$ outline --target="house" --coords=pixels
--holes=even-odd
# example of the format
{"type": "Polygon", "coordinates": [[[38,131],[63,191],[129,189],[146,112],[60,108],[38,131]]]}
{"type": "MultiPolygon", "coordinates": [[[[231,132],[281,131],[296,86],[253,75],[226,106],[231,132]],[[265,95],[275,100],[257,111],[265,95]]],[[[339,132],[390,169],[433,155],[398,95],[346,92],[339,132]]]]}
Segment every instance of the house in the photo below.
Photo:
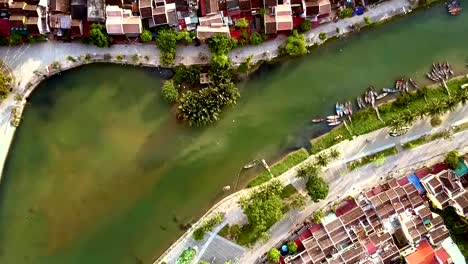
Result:
{"type": "Polygon", "coordinates": [[[83,24],[82,20],[78,19],[72,19],[71,29],[71,33],[72,37],[81,37],[83,34],[83,24]]]}
{"type": "Polygon", "coordinates": [[[450,206],[454,207],[454,208],[459,215],[464,217],[468,217],[468,192],[464,189],[458,176],[455,172],[449,169],[440,171],[436,174],[429,174],[421,179],[421,183],[427,192],[427,197],[431,200],[435,207],[442,210],[450,206]]]}
{"type": "Polygon", "coordinates": [[[106,6],[106,30],[109,35],[125,35],[128,37],[137,37],[141,34],[142,30],[142,22],[140,16],[132,16],[132,11],[127,9],[123,9],[117,6],[106,6]]]}
{"type": "Polygon", "coordinates": [[[168,24],[172,26],[177,26],[178,22],[176,8],[174,0],[139,0],[138,5],[141,18],[148,20],[150,28],[154,26],[168,24]]]}
{"type": "Polygon", "coordinates": [[[88,0],[87,3],[87,20],[91,22],[100,23],[104,22],[105,20],[105,4],[104,0],[88,0]]]}
{"type": "Polygon", "coordinates": [[[199,20],[200,25],[197,28],[197,37],[201,40],[205,40],[210,38],[217,34],[223,34],[230,37],[230,32],[229,27],[224,24],[224,22],[223,17],[219,14],[212,14],[214,15],[209,15],[204,17],[200,17],[199,20]]]}
{"type": "Polygon", "coordinates": [[[418,245],[415,252],[405,257],[406,263],[409,264],[446,264],[447,262],[446,254],[443,254],[444,258],[442,260],[440,257],[442,254],[437,255],[432,247],[427,241],[423,241],[420,245],[418,245]]]}
{"type": "Polygon", "coordinates": [[[274,3],[274,1],[269,0],[265,0],[265,5],[269,7],[268,11],[265,15],[264,20],[265,34],[275,34],[279,31],[289,31],[293,29],[293,25],[292,12],[291,6],[289,3],[276,5],[277,6],[269,6],[274,3]]]}
{"type": "Polygon", "coordinates": [[[25,25],[26,27],[29,35],[34,36],[36,36],[42,34],[42,20],[40,19],[36,16],[37,17],[27,17],[25,25]]]}
{"type": "Polygon", "coordinates": [[[315,20],[320,17],[328,16],[331,12],[331,5],[330,0],[305,0],[303,4],[304,6],[304,11],[305,17],[314,19],[315,20]]]}
{"type": "Polygon", "coordinates": [[[87,19],[87,0],[71,0],[71,4],[70,7],[71,11],[71,15],[72,19],[85,20],[87,19]]]}
{"type": "Polygon", "coordinates": [[[56,13],[63,13],[65,14],[70,12],[70,1],[68,0],[50,0],[49,5],[49,12],[56,13]]]}
{"type": "Polygon", "coordinates": [[[13,2],[13,0],[0,0],[0,10],[5,11],[9,10],[10,6],[13,2]]]}

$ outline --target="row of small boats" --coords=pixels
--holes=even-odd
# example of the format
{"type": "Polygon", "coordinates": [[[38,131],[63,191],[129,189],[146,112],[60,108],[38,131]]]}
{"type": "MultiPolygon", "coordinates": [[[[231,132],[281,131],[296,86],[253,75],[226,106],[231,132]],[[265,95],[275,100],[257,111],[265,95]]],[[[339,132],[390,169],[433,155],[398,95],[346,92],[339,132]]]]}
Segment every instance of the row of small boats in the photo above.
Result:
{"type": "Polygon", "coordinates": [[[447,10],[449,14],[453,16],[458,14],[462,9],[459,4],[457,0],[455,0],[447,4],[447,10]]]}
{"type": "Polygon", "coordinates": [[[447,62],[443,63],[436,63],[438,64],[433,63],[431,71],[432,72],[426,73],[426,77],[433,81],[438,82],[438,81],[447,80],[450,76],[454,75],[453,69],[452,69],[451,65],[447,62]]]}

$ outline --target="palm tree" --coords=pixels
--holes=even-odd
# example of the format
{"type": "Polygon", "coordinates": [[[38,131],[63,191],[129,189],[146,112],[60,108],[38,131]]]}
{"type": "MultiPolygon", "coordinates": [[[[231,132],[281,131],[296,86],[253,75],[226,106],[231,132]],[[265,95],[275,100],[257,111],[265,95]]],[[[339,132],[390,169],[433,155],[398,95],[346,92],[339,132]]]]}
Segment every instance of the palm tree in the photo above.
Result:
{"type": "Polygon", "coordinates": [[[317,156],[316,164],[322,167],[326,167],[329,163],[330,162],[330,158],[326,153],[322,153],[317,156]]]}
{"type": "Polygon", "coordinates": [[[442,104],[439,100],[435,100],[430,103],[427,109],[428,112],[426,113],[432,117],[443,115],[444,111],[443,107],[444,108],[442,104]]]}
{"type": "Polygon", "coordinates": [[[412,114],[411,111],[407,110],[405,111],[401,114],[401,118],[405,126],[406,125],[412,125],[410,124],[414,123],[415,119],[415,115],[412,114]]]}
{"type": "Polygon", "coordinates": [[[403,119],[400,117],[395,117],[397,118],[393,118],[390,124],[390,128],[393,130],[398,130],[402,127],[403,127],[405,123],[403,119]]]}
{"type": "Polygon", "coordinates": [[[454,111],[456,108],[459,102],[455,99],[452,97],[447,100],[446,100],[444,104],[446,112],[447,111],[454,111]]]}
{"type": "Polygon", "coordinates": [[[336,149],[331,149],[330,153],[330,157],[333,159],[337,159],[340,155],[340,152],[336,149]]]}

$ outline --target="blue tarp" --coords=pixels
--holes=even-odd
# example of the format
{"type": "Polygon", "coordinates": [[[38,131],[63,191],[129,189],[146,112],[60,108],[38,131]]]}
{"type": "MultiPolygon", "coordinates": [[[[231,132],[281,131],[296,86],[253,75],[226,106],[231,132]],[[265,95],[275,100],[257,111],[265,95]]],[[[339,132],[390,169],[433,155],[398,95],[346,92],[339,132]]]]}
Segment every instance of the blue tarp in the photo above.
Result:
{"type": "Polygon", "coordinates": [[[408,181],[414,185],[415,187],[419,192],[419,194],[424,194],[425,192],[424,188],[423,188],[419,179],[415,173],[412,174],[408,176],[408,181]]]}
{"type": "Polygon", "coordinates": [[[365,12],[365,8],[364,7],[360,7],[356,9],[353,13],[355,15],[361,15],[365,12]]]}

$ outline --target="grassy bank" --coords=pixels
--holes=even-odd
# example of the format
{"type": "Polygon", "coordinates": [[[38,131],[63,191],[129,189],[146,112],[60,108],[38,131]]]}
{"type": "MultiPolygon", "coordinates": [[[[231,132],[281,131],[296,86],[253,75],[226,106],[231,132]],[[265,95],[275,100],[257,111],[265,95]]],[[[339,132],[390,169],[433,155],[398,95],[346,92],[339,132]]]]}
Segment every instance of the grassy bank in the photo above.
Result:
{"type": "Polygon", "coordinates": [[[270,167],[271,173],[265,171],[260,174],[248,183],[247,187],[253,187],[261,184],[271,179],[280,175],[285,172],[292,167],[307,159],[309,157],[309,153],[303,148],[290,153],[284,158],[274,164],[270,167]]]}
{"type": "MultiPolygon", "coordinates": [[[[352,134],[356,136],[365,134],[381,128],[390,125],[398,119],[403,119],[407,121],[414,121],[418,118],[430,115],[431,111],[441,105],[448,105],[455,106],[463,100],[458,94],[462,94],[461,84],[466,83],[466,79],[454,80],[447,83],[448,89],[451,94],[450,98],[445,88],[441,87],[426,89],[419,89],[419,90],[400,97],[393,101],[378,106],[379,111],[382,121],[377,118],[376,111],[371,108],[367,108],[358,112],[353,115],[352,121],[348,126],[352,134]]],[[[349,133],[345,129],[344,125],[340,125],[321,137],[311,140],[312,147],[311,152],[316,153],[332,146],[349,137],[349,133]]]]}

